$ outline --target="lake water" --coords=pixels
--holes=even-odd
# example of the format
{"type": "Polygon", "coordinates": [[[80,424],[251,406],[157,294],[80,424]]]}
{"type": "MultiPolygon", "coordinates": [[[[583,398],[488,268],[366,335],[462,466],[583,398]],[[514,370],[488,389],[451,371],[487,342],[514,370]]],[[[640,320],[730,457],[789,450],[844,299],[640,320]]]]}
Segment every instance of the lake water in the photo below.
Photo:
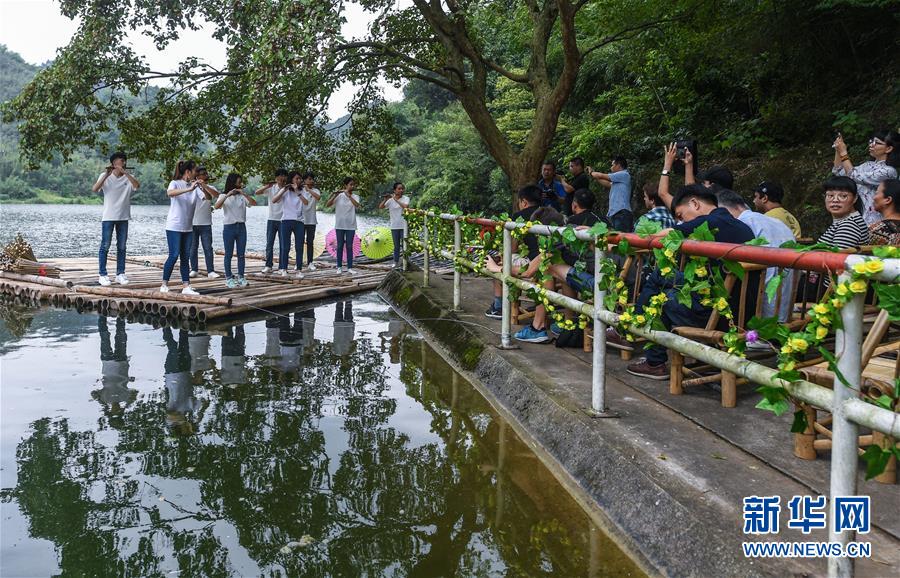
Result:
{"type": "MultiPolygon", "coordinates": [[[[67,257],[93,257],[98,253],[101,230],[102,205],[0,205],[0,243],[4,244],[21,232],[32,246],[38,258],[67,257]]],[[[132,205],[127,248],[130,255],[166,254],[167,250],[165,226],[168,205],[132,205]]],[[[264,252],[267,215],[267,206],[248,207],[247,215],[248,251],[264,252]]],[[[369,228],[389,224],[386,215],[359,215],[358,220],[359,233],[369,228]]],[[[213,248],[222,248],[222,211],[213,211],[213,248]]],[[[319,211],[317,232],[327,233],[333,228],[334,214],[319,211]]]]}
{"type": "MultiPolygon", "coordinates": [[[[25,309],[8,301],[0,301],[0,564],[3,577],[66,576],[640,576],[638,568],[606,537],[477,390],[448,366],[419,335],[373,293],[261,319],[250,319],[206,333],[161,329],[73,311],[25,309]]],[[[76,239],[68,254],[93,254],[93,243],[78,240],[96,236],[96,217],[84,207],[15,207],[16,226],[34,232],[33,223],[43,222],[51,239],[76,239]]],[[[136,209],[136,223],[165,215],[163,208],[136,209]]],[[[51,240],[29,234],[38,249],[51,240]]]]}

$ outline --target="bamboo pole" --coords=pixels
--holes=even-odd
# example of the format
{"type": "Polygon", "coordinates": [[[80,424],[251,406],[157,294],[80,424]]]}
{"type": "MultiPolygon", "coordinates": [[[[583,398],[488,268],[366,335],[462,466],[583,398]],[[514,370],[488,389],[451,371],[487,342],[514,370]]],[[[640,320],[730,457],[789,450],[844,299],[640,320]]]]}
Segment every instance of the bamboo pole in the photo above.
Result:
{"type": "Polygon", "coordinates": [[[283,297],[262,302],[257,301],[252,304],[235,303],[231,308],[213,307],[200,311],[198,318],[201,322],[207,320],[240,313],[260,308],[272,308],[337,295],[342,295],[374,289],[379,283],[373,282],[356,286],[323,288],[301,293],[295,292],[290,292],[283,297]]]}
{"type": "Polygon", "coordinates": [[[17,281],[38,284],[66,289],[70,289],[73,285],[71,281],[34,275],[20,274],[4,271],[0,271],[0,277],[13,281],[17,281]]]}
{"type": "Polygon", "coordinates": [[[185,295],[175,292],[163,293],[158,291],[154,291],[135,289],[124,289],[108,287],[97,287],[78,285],[73,287],[75,292],[115,297],[153,299],[163,301],[190,303],[211,305],[227,307],[231,305],[231,298],[217,297],[205,295],[185,295]]]}

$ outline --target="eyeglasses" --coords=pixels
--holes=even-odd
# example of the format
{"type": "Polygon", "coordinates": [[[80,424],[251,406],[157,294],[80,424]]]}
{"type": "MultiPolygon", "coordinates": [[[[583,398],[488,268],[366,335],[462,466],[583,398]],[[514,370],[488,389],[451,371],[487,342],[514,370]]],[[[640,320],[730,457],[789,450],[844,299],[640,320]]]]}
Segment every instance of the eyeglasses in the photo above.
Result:
{"type": "Polygon", "coordinates": [[[853,195],[849,193],[845,192],[840,192],[836,193],[826,193],[824,196],[826,200],[838,200],[844,202],[849,201],[853,195]]]}

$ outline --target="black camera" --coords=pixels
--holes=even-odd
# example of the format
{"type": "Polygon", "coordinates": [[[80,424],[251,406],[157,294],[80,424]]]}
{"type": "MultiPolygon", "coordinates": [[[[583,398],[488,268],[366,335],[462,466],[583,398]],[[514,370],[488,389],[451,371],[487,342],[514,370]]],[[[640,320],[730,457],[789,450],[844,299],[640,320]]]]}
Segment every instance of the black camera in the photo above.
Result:
{"type": "Polygon", "coordinates": [[[699,157],[698,150],[698,143],[696,140],[684,139],[679,139],[675,141],[676,151],[676,158],[682,162],[675,164],[674,168],[676,173],[680,174],[684,174],[685,171],[684,160],[686,156],[686,151],[690,150],[692,157],[692,164],[695,177],[699,170],[699,165],[698,161],[699,157]]]}

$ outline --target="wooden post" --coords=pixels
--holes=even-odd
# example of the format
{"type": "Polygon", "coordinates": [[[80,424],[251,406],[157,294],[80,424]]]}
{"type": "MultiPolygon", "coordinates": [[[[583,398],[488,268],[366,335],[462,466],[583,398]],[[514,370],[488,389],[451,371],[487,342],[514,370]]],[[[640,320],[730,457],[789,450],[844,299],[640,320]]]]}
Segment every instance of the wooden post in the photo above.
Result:
{"type": "MultiPolygon", "coordinates": [[[[669,386],[670,394],[677,395],[683,394],[683,371],[684,359],[683,355],[672,348],[670,351],[671,358],[670,373],[670,384],[669,386]]],[[[626,353],[623,349],[622,354],[626,353]]],[[[630,352],[628,352],[630,358],[630,352]]]]}
{"type": "Polygon", "coordinates": [[[727,408],[732,408],[736,406],[736,374],[722,370],[721,391],[721,406],[727,408]]]}
{"type": "Polygon", "coordinates": [[[803,432],[794,434],[794,455],[800,459],[809,460],[815,460],[817,457],[817,453],[814,447],[814,443],[816,436],[814,425],[816,423],[817,415],[817,410],[808,404],[800,402],[798,409],[804,412],[806,416],[807,425],[803,432]]]}

